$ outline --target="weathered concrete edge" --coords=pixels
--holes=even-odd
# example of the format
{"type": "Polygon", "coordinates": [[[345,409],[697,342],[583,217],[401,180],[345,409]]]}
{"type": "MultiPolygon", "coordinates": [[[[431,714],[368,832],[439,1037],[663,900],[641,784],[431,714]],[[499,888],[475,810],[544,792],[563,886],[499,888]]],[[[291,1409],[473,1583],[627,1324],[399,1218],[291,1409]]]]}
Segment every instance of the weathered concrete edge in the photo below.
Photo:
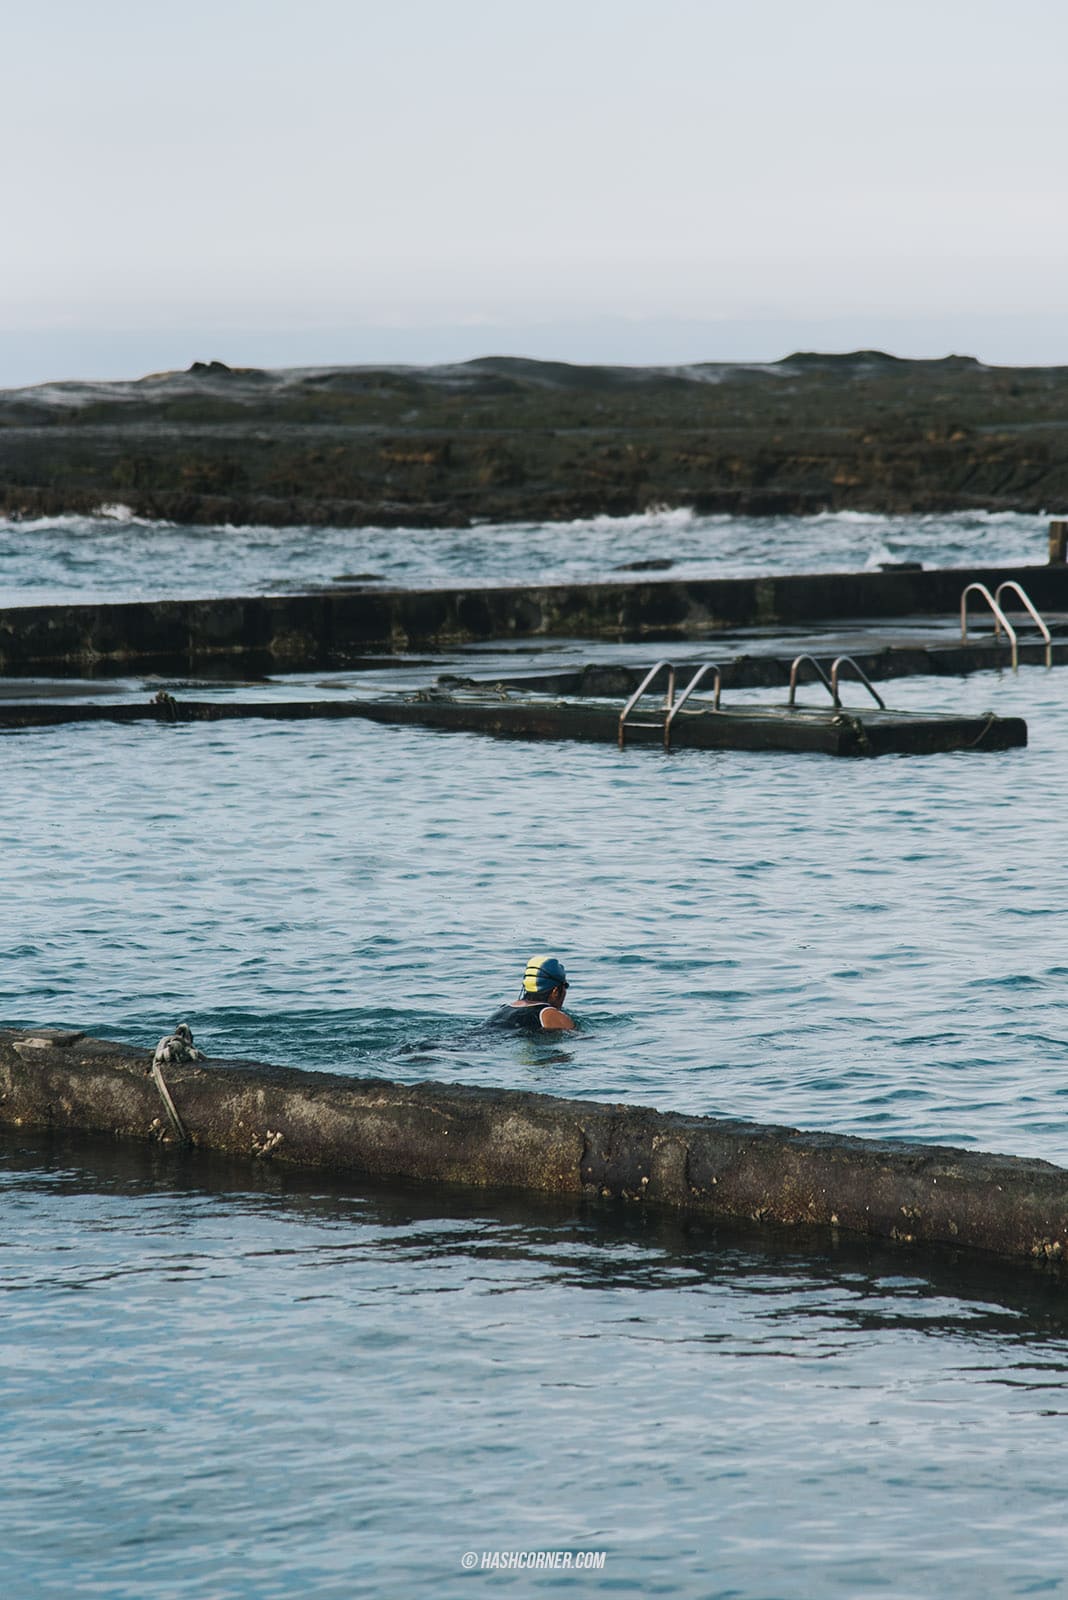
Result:
{"type": "MultiPolygon", "coordinates": [[[[245,718],[292,720],[359,718],[381,723],[433,728],[439,731],[470,732],[511,739],[575,740],[617,745],[619,710],[600,705],[535,702],[424,700],[397,697],[390,701],[256,702],[176,700],[168,695],[162,701],[103,704],[49,702],[0,705],[0,731],[89,722],[188,724],[245,718]]],[[[827,709],[817,714],[783,711],[780,717],[762,715],[762,707],[689,712],[673,726],[672,748],[818,753],[840,757],[1002,750],[1026,746],[1028,734],[1024,719],[994,715],[873,714],[827,709]]],[[[664,746],[660,729],[633,728],[628,743],[664,746]]]]}
{"type": "MultiPolygon", "coordinates": [[[[193,1146],[366,1179],[440,1182],[568,1195],[599,1195],[669,1206],[734,1220],[828,1226],[876,1238],[979,1249],[1008,1257],[1058,1260],[1068,1254],[1068,1171],[1046,1162],[939,1146],[890,1143],[507,1090],[428,1083],[413,1086],[249,1063],[168,1066],[166,1079],[193,1146]]],[[[0,1125],[166,1142],[171,1137],[160,1098],[149,1073],[151,1054],[114,1043],[50,1030],[0,1030],[0,1125]]]]}
{"type": "Polygon", "coordinates": [[[369,649],[441,648],[480,639],[531,637],[694,637],[738,627],[778,626],[846,619],[883,619],[957,613],[964,586],[978,580],[992,589],[1008,580],[1020,582],[1043,614],[1068,608],[1068,565],[1024,566],[759,576],[747,578],[580,583],[563,585],[438,589],[343,589],[299,594],[29,606],[0,609],[0,672],[22,672],[33,665],[202,659],[239,654],[265,658],[294,670],[327,668],[369,649]]]}

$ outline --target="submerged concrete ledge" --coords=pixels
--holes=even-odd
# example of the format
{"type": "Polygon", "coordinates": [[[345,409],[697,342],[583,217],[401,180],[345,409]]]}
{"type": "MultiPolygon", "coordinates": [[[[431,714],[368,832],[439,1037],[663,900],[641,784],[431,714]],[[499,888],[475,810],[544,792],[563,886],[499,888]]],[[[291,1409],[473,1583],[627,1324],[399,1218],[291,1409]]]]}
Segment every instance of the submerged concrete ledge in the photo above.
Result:
{"type": "Polygon", "coordinates": [[[138,663],[163,667],[240,654],[289,671],[341,667],[370,648],[401,650],[519,637],[698,637],[728,628],[957,614],[964,586],[978,580],[993,590],[1004,581],[1020,582],[1042,614],[1068,610],[1068,565],[773,576],[687,582],[670,580],[519,587],[404,590],[343,589],[305,594],[0,608],[0,674],[59,667],[138,663]]]}
{"type": "MultiPolygon", "coordinates": [[[[166,1082],[192,1147],[371,1180],[409,1180],[649,1202],[719,1218],[785,1225],[816,1225],[904,1243],[950,1245],[1016,1258],[1059,1260],[1068,1252],[1068,1171],[1046,1162],[932,1145],[891,1143],[528,1093],[432,1083],[409,1085],[240,1062],[167,1065],[166,1082]]],[[[166,1142],[174,1136],[150,1071],[153,1054],[72,1032],[0,1029],[0,1126],[84,1132],[114,1138],[166,1142]]]]}
{"type": "MultiPolygon", "coordinates": [[[[94,704],[53,702],[0,705],[0,730],[80,722],[146,722],[176,724],[254,718],[283,721],[350,718],[527,740],[573,740],[618,745],[619,708],[592,702],[548,702],[422,695],[374,701],[189,701],[164,694],[147,703],[94,704]]],[[[735,710],[697,709],[694,702],[671,726],[671,748],[817,753],[842,757],[931,754],[952,751],[993,752],[1027,745],[1027,723],[1016,717],[866,710],[860,713],[835,708],[740,707],[735,710]]],[[[627,744],[651,744],[664,749],[663,726],[646,723],[628,726],[627,744]]]]}

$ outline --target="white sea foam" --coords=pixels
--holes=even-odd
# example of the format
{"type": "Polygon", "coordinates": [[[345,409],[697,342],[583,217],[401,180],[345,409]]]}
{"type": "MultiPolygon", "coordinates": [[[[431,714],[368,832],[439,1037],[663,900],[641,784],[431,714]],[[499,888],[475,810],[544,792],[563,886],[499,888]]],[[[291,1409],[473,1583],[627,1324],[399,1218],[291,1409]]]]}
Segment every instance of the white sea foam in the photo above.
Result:
{"type": "Polygon", "coordinates": [[[781,573],[872,570],[882,561],[920,561],[926,566],[1041,563],[1046,559],[1046,523],[1042,517],[1010,513],[973,512],[906,517],[849,511],[797,516],[750,517],[699,514],[689,507],[655,508],[623,516],[602,515],[563,522],[489,523],[467,528],[180,525],[137,516],[119,501],[92,515],[0,519],[0,605],[62,603],[77,600],[276,592],[331,585],[344,571],[372,571],[385,585],[473,587],[520,582],[535,569],[543,582],[599,581],[655,557],[671,563],[665,571],[684,581],[781,573]]]}
{"type": "Polygon", "coordinates": [[[867,526],[884,523],[891,520],[886,514],[851,510],[839,510],[839,511],[819,513],[799,520],[817,522],[840,523],[844,525],[858,525],[867,526]]]}
{"type": "Polygon", "coordinates": [[[92,515],[101,518],[126,523],[137,521],[141,522],[145,520],[136,517],[131,507],[123,503],[112,503],[110,504],[103,504],[95,508],[92,515]]]}
{"type": "MultiPolygon", "coordinates": [[[[562,532],[585,531],[621,534],[646,530],[653,526],[659,529],[687,530],[700,521],[710,521],[714,519],[701,518],[689,507],[650,506],[646,511],[624,515],[601,514],[585,518],[579,518],[557,524],[528,524],[527,526],[547,526],[562,532]]],[[[502,528],[509,525],[497,524],[502,528]]]]}

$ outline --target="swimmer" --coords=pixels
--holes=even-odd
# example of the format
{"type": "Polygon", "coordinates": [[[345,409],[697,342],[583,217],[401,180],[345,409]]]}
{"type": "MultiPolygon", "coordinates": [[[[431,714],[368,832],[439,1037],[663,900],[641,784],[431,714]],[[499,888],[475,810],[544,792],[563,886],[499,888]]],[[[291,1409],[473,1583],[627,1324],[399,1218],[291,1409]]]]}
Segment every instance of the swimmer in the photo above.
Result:
{"type": "Polygon", "coordinates": [[[577,1026],[572,1018],[561,1009],[569,985],[562,962],[553,957],[534,957],[527,963],[520,995],[516,1001],[500,1006],[489,1020],[488,1026],[519,1029],[525,1032],[572,1030],[577,1026]]]}

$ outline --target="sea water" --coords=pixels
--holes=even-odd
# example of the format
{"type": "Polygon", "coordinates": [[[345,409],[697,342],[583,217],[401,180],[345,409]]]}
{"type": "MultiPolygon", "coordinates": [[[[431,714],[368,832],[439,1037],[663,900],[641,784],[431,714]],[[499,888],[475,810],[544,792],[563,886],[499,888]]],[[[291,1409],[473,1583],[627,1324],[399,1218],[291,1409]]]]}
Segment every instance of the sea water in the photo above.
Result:
{"type": "MultiPolygon", "coordinates": [[[[2,1139],[0,1522],[4,1594],[213,1600],[551,1593],[695,1597],[1003,1596],[1062,1592],[1068,1549],[1062,1507],[1068,1382],[1068,1301],[1059,1271],[766,1230],[748,1232],[611,1205],[348,1184],[172,1152],[8,1133],[2,1139]],[[603,1554],[603,1567],[483,1569],[484,1554],[603,1554]]],[[[491,1084],[899,1139],[946,1142],[1068,1161],[1063,788],[1068,732],[1062,675],[1026,667],[1018,673],[892,683],[890,704],[1026,715],[1027,750],[852,762],[814,756],[536,745],[358,723],[70,726],[0,736],[3,1021],[74,1026],[146,1047],[185,1019],[204,1050],[343,1072],[491,1084]],[[496,1037],[480,1025],[540,952],[564,958],[582,1031],[563,1042],[496,1037]]]]}
{"type": "Polygon", "coordinates": [[[187,1019],[206,1049],[310,1068],[500,1085],[873,1135],[953,1141],[1068,1162],[1068,956],[1059,859],[1068,831],[1060,809],[1068,736],[1061,674],[1031,667],[1010,675],[893,682],[891,705],[1028,715],[1032,740],[1026,750],[851,762],[807,754],[652,750],[513,741],[361,722],[74,725],[4,735],[3,859],[6,919],[0,940],[11,1020],[77,1027],[144,1046],[187,1019]],[[515,993],[528,955],[561,954],[585,1034],[546,1051],[480,1027],[497,1004],[515,993]]]}
{"type": "Polygon", "coordinates": [[[917,561],[944,566],[1029,564],[1046,560],[1048,526],[1044,516],[975,512],[906,517],[849,512],[802,517],[700,516],[687,509],[655,511],[627,517],[597,517],[569,523],[485,524],[466,529],[190,527],[141,519],[119,504],[95,515],[0,521],[0,606],[192,596],[294,592],[348,582],[422,587],[501,584],[585,582],[617,577],[631,564],[652,559],[671,564],[661,574],[682,580],[781,573],[875,569],[883,562],[917,561]]]}

